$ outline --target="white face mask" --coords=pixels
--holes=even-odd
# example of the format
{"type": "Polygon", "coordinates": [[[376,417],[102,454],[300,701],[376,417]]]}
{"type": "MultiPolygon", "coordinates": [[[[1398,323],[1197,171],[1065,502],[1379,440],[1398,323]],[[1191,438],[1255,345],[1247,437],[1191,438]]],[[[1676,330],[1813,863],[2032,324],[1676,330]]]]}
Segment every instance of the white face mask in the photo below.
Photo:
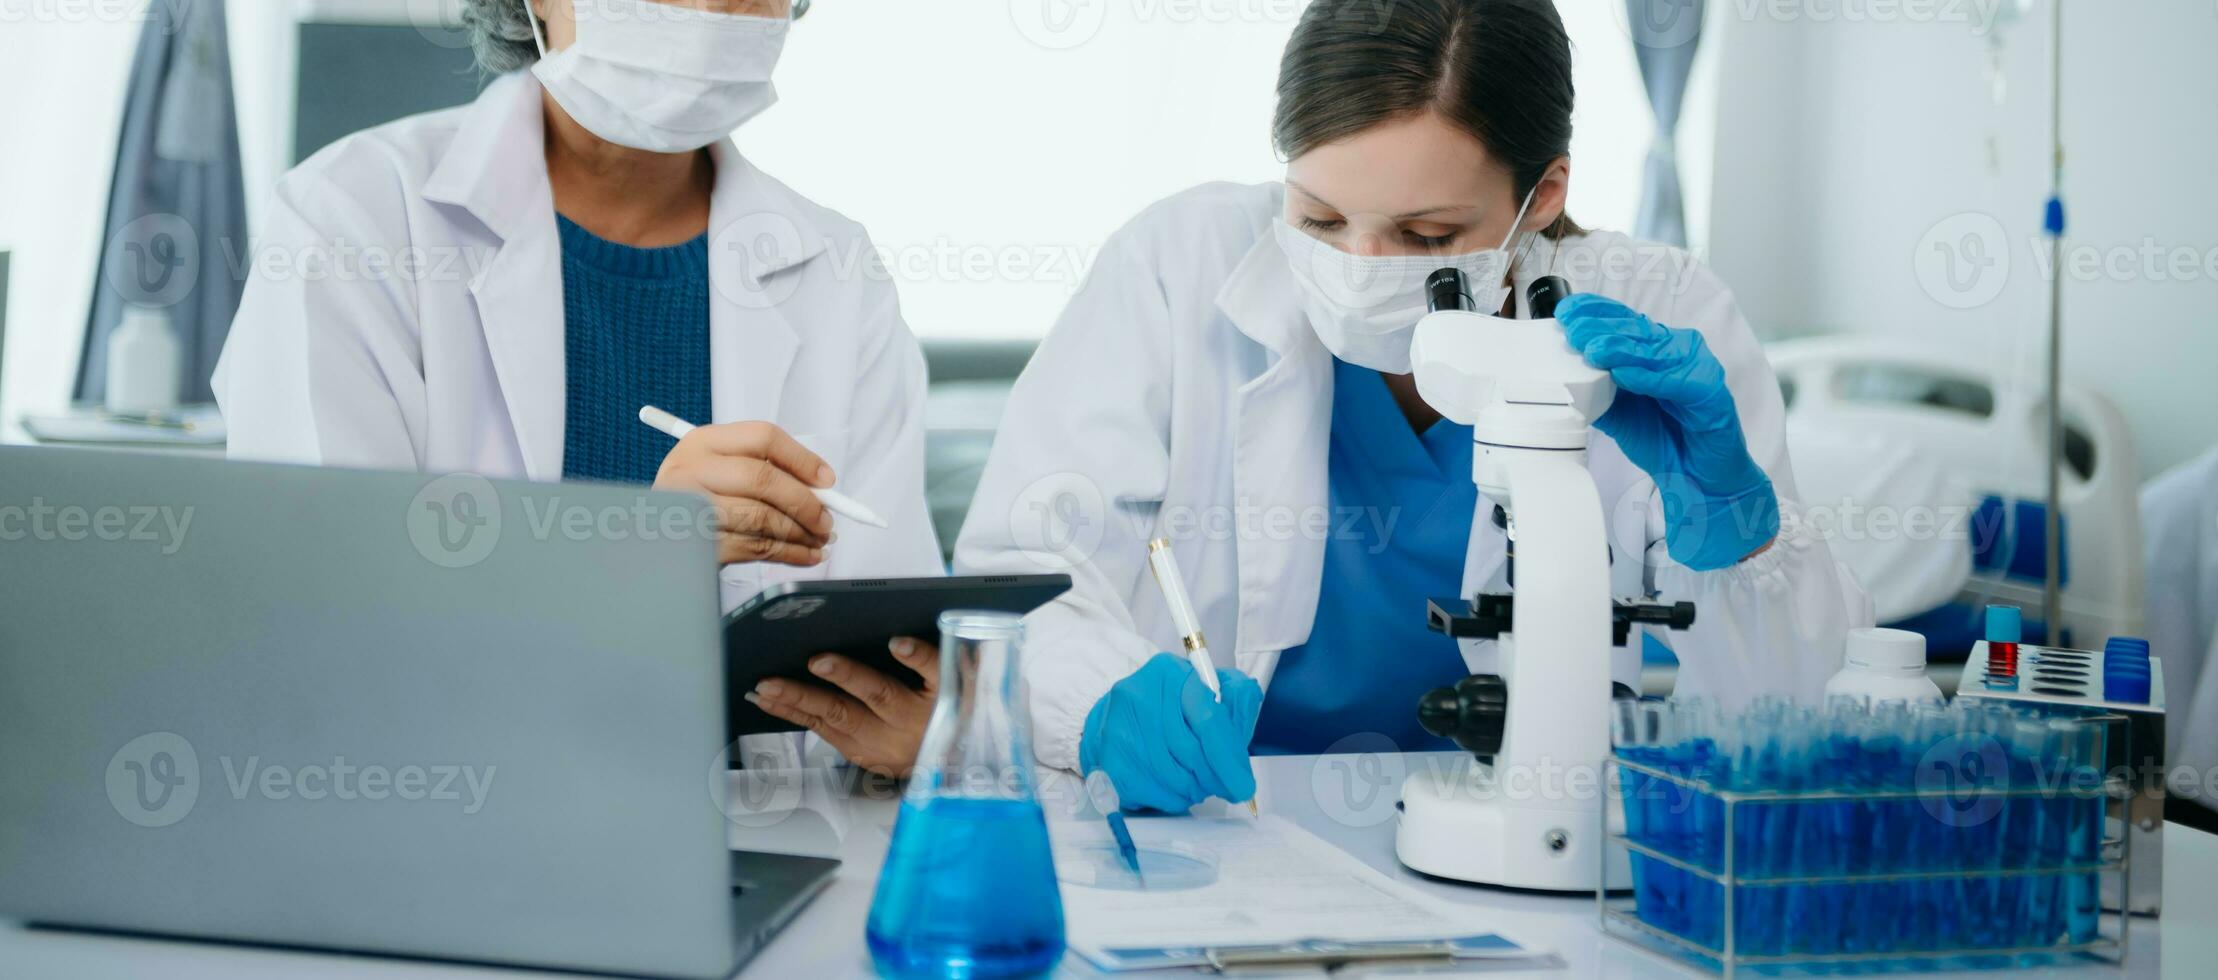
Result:
{"type": "Polygon", "coordinates": [[[1456,256],[1359,256],[1336,248],[1290,225],[1282,218],[1274,220],[1274,235],[1288,259],[1307,318],[1324,345],[1340,360],[1389,374],[1411,373],[1410,345],[1416,324],[1430,310],[1424,284],[1433,272],[1450,266],[1461,270],[1473,292],[1474,309],[1493,314],[1510,292],[1506,282],[1513,261],[1508,246],[1533,197],[1529,191],[1500,247],[1456,256]]]}
{"type": "Polygon", "coordinates": [[[517,0],[526,4],[541,57],[532,70],[553,98],[579,124],[606,141],[635,149],[665,153],[693,152],[721,140],[777,100],[771,77],[790,25],[789,19],[720,14],[648,0],[575,0],[577,38],[571,46],[550,55],[537,18],[530,13],[529,0],[517,0]]]}

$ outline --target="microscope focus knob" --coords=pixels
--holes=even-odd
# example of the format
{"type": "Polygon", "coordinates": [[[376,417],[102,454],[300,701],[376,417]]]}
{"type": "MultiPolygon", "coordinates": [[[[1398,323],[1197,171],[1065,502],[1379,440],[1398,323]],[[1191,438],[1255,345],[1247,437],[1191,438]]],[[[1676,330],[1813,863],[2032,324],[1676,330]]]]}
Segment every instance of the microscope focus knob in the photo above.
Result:
{"type": "Polygon", "coordinates": [[[1461,748],[1485,760],[1490,760],[1500,749],[1505,729],[1508,697],[1506,682],[1498,675],[1482,674],[1465,677],[1453,686],[1434,689],[1422,696],[1418,709],[1418,718],[1423,729],[1436,736],[1450,739],[1461,748]]]}
{"type": "Polygon", "coordinates": [[[1696,617],[1695,603],[1684,601],[1673,603],[1644,603],[1619,600],[1613,604],[1613,645],[1621,647],[1627,643],[1632,625],[1639,623],[1660,625],[1675,631],[1683,631],[1691,627],[1696,617]]]}

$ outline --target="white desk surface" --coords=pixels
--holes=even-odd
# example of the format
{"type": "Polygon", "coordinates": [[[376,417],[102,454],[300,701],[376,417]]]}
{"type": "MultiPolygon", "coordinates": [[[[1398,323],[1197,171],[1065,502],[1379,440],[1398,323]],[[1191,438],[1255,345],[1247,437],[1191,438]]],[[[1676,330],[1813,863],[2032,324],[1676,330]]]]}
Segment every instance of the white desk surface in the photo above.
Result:
{"type": "MultiPolygon", "coordinates": [[[[1543,897],[1431,882],[1400,868],[1393,856],[1393,807],[1400,774],[1449,756],[1423,755],[1398,757],[1280,757],[1257,759],[1262,811],[1292,820],[1375,867],[1449,900],[1498,910],[1502,926],[1525,941],[1557,950],[1564,964],[1536,971],[1487,971],[1487,976],[1610,977],[1625,978],[1707,976],[1631,949],[1599,933],[1593,897],[1543,897]]],[[[804,779],[799,809],[734,821],[732,844],[797,853],[829,853],[846,860],[835,881],[743,971],[742,977],[863,977],[872,972],[861,938],[879,864],[888,843],[898,798],[883,789],[852,794],[853,781],[827,776],[804,779]]],[[[419,980],[524,976],[521,971],[30,929],[0,923],[0,975],[18,977],[127,978],[287,978],[303,976],[419,980]]],[[[2160,975],[2209,977],[2218,961],[2218,837],[2168,824],[2166,848],[2166,910],[2160,933],[2170,961],[2160,975]]],[[[2135,919],[2126,969],[2076,962],[2040,972],[2059,977],[2159,977],[2160,928],[2148,919],[2135,919]]],[[[1047,780],[1042,793],[1082,793],[1081,789],[1047,780]]],[[[1074,960],[1064,971],[1071,976],[1097,975],[1074,960]]],[[[791,783],[778,792],[751,798],[792,800],[791,783]]]]}

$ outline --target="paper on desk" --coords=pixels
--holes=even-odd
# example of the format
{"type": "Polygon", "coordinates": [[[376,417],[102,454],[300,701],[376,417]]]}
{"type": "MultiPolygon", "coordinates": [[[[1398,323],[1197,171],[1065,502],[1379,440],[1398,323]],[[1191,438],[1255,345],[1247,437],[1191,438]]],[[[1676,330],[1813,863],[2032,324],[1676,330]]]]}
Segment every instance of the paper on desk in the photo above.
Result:
{"type": "MultiPolygon", "coordinates": [[[[1217,860],[1216,882],[1189,890],[1130,890],[1087,887],[1066,882],[1061,886],[1069,948],[1098,967],[1118,971],[1205,963],[1209,949],[1322,941],[1346,943],[1457,939],[1457,958],[1522,958],[1548,955],[1499,933],[1486,910],[1459,906],[1421,894],[1281,817],[1171,818],[1132,821],[1131,830],[1142,848],[1175,843],[1202,850],[1217,860]]],[[[1109,833],[1100,821],[1057,821],[1051,824],[1059,866],[1085,861],[1076,852],[1106,843],[1109,833]]]]}
{"type": "Polygon", "coordinates": [[[224,421],[213,405],[189,407],[174,414],[165,425],[154,425],[108,415],[98,409],[87,408],[60,415],[25,416],[21,421],[26,433],[40,442],[55,443],[205,447],[220,447],[227,441],[224,421]]]}

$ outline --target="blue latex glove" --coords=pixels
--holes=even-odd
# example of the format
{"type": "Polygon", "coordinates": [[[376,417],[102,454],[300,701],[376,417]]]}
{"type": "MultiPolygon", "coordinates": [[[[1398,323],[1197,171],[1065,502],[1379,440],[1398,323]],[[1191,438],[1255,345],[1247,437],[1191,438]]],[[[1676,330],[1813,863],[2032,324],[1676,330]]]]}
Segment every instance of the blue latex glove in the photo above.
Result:
{"type": "Polygon", "coordinates": [[[1253,798],[1256,786],[1247,749],[1259,716],[1262,693],[1257,681],[1235,670],[1218,669],[1221,704],[1185,658],[1161,652],[1116,685],[1090,709],[1083,727],[1079,759],[1082,772],[1105,771],[1111,777],[1125,809],[1146,809],[1177,813],[1215,795],[1235,803],[1253,798]]]}
{"type": "Polygon", "coordinates": [[[1593,294],[1577,294],[1560,302],[1555,312],[1571,344],[1591,366],[1609,371],[1619,390],[1611,407],[1594,423],[1658,484],[1665,516],[1667,552],[1679,564],[1700,571],[1730,567],[1774,540],[1780,527],[1778,502],[1771,481],[1749,452],[1723,368],[1698,331],[1665,327],[1611,299],[1593,294]]]}

